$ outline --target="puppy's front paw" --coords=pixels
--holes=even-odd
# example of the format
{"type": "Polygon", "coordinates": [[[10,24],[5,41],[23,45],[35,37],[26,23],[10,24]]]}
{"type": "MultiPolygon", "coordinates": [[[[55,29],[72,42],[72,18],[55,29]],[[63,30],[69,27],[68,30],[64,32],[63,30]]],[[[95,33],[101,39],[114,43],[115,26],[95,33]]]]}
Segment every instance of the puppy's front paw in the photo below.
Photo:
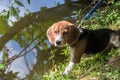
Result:
{"type": "Polygon", "coordinates": [[[74,68],[75,64],[76,63],[70,62],[68,66],[66,68],[63,74],[66,75],[68,75],[73,68],[74,68]]]}
{"type": "Polygon", "coordinates": [[[69,73],[69,72],[65,70],[63,73],[63,75],[68,75],[69,73]]]}

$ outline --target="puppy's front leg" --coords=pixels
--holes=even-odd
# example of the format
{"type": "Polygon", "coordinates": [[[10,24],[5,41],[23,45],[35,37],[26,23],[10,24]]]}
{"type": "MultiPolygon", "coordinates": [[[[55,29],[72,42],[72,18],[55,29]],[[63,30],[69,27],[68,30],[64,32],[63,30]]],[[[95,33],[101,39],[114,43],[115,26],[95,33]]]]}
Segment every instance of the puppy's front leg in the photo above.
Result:
{"type": "Polygon", "coordinates": [[[74,62],[70,61],[69,65],[67,66],[64,72],[65,75],[68,75],[70,71],[74,68],[75,64],[74,62]]]}
{"type": "Polygon", "coordinates": [[[71,55],[71,59],[69,64],[66,68],[64,72],[64,74],[68,75],[70,71],[74,68],[76,64],[80,62],[80,59],[83,53],[84,49],[84,47],[82,48],[81,46],[81,50],[78,46],[76,47],[69,47],[70,55],[71,55]],[[79,48],[79,49],[78,50],[78,48],[79,48]]]}
{"type": "Polygon", "coordinates": [[[74,57],[74,52],[75,50],[73,48],[69,47],[70,55],[71,59],[69,64],[66,68],[64,72],[65,75],[68,75],[70,71],[74,68],[75,64],[76,63],[72,60],[74,57]]]}

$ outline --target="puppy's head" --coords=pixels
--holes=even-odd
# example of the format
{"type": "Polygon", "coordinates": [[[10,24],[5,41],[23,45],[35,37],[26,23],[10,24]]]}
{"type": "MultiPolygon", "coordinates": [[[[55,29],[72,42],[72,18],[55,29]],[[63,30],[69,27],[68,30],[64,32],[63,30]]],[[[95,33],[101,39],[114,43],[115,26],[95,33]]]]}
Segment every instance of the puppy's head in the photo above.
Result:
{"type": "Polygon", "coordinates": [[[54,45],[59,47],[63,47],[65,44],[66,43],[70,44],[68,45],[73,45],[75,42],[76,44],[76,42],[78,39],[80,35],[80,32],[78,28],[76,27],[75,26],[75,25],[67,21],[60,21],[56,23],[54,23],[49,29],[48,27],[47,33],[48,41],[49,39],[50,43],[54,45]]]}

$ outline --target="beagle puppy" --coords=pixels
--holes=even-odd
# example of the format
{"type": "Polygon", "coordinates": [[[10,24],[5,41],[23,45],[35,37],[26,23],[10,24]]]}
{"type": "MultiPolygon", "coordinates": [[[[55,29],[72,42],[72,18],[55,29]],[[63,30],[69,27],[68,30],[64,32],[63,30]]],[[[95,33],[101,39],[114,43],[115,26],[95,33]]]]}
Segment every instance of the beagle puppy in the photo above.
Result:
{"type": "Polygon", "coordinates": [[[120,45],[120,40],[119,38],[120,30],[116,31],[109,29],[103,28],[105,29],[91,30],[86,29],[78,28],[73,24],[67,21],[58,21],[60,22],[55,23],[50,27],[49,27],[47,31],[47,35],[49,42],[53,45],[57,47],[62,47],[67,43],[69,46],[70,53],[71,57],[69,65],[67,66],[64,72],[65,75],[66,73],[66,75],[74,68],[75,64],[80,62],[80,60],[83,54],[85,53],[89,54],[90,53],[94,53],[94,54],[111,48],[114,47],[119,47],[120,45]]]}

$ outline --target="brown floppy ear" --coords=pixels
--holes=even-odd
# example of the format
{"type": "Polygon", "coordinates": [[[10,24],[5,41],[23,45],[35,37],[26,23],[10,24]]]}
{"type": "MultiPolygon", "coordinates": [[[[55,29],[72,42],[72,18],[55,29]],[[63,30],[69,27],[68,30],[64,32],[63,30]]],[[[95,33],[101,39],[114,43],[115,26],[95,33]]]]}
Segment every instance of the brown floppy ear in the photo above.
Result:
{"type": "Polygon", "coordinates": [[[48,27],[47,33],[47,37],[49,41],[52,45],[54,45],[55,39],[55,37],[53,32],[53,28],[52,25],[49,29],[48,27]]]}
{"type": "Polygon", "coordinates": [[[70,27],[70,32],[71,30],[70,39],[70,45],[72,45],[76,43],[80,35],[80,30],[76,27],[75,26],[75,25],[71,26],[70,27]]]}

